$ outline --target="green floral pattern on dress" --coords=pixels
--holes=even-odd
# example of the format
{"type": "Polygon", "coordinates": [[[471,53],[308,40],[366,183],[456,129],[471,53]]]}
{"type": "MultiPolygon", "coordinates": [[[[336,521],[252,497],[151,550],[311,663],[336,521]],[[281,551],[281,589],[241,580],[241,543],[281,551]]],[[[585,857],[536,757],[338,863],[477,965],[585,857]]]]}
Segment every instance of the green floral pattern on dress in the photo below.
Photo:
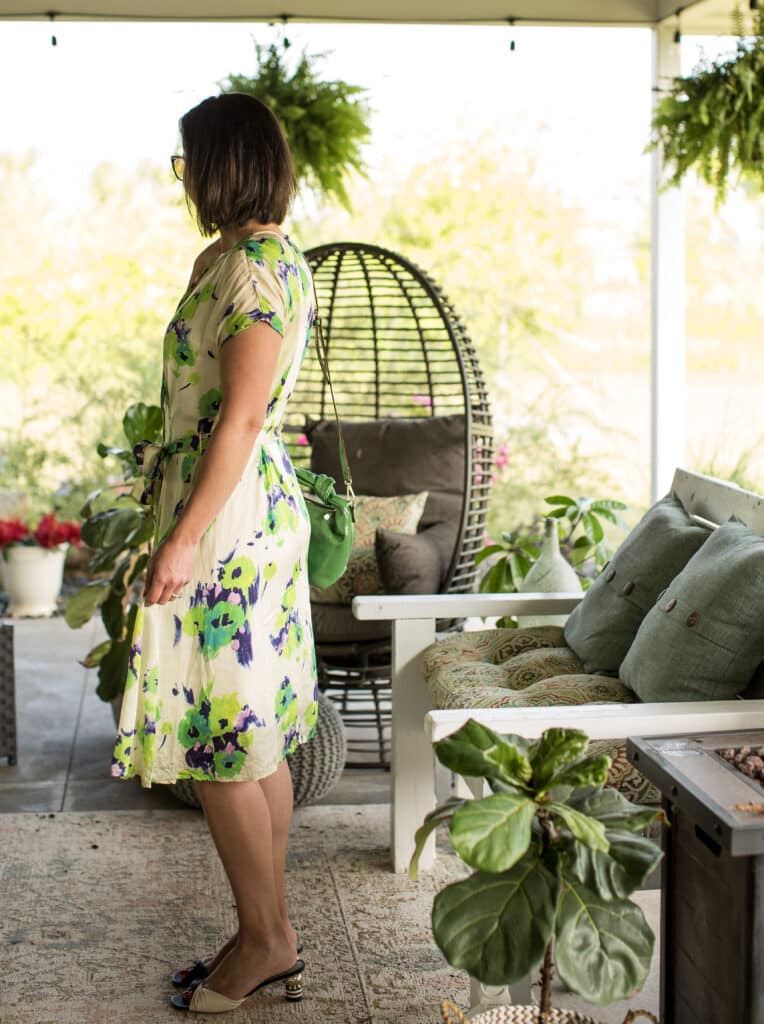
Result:
{"type": "Polygon", "coordinates": [[[238,483],[200,541],[194,555],[193,579],[174,600],[139,610],[131,639],[119,731],[114,743],[112,774],[123,779],[138,775],[143,786],[185,778],[220,781],[261,778],[275,771],[282,759],[315,734],[318,710],[317,668],[306,566],[311,523],[280,427],[309,342],[313,321],[312,284],[305,258],[286,236],[265,232],[243,240],[215,261],[195,287],[182,298],[164,336],[161,398],[164,426],[162,444],[147,452],[144,500],[155,508],[155,545],[168,536],[191,491],[222,406],[221,354],[229,339],[259,323],[267,323],[281,338],[265,419],[238,483]]]}

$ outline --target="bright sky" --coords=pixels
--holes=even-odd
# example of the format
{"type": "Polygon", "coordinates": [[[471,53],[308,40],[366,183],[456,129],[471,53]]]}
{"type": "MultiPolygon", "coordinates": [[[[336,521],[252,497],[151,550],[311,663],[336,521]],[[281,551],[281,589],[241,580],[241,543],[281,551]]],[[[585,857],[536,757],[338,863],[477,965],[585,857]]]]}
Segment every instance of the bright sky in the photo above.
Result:
{"type": "MultiPolygon", "coordinates": [[[[650,33],[646,30],[613,30],[481,27],[290,25],[287,32],[294,45],[316,52],[330,51],[325,73],[367,87],[376,112],[370,162],[416,162],[447,146],[464,145],[484,131],[523,142],[543,124],[537,145],[554,166],[550,176],[562,186],[601,196],[626,177],[638,176],[648,125],[650,90],[650,33]],[[509,52],[512,31],[517,49],[509,52]]],[[[252,73],[254,62],[252,35],[267,43],[279,32],[265,25],[56,23],[57,47],[51,47],[49,23],[5,23],[0,33],[0,152],[40,151],[45,179],[67,189],[84,181],[98,160],[120,160],[129,164],[145,158],[164,163],[176,146],[178,118],[188,107],[217,90],[217,82],[231,72],[252,73]]]]}
{"type": "MultiPolygon", "coordinates": [[[[651,37],[648,29],[581,29],[368,25],[289,25],[287,32],[295,48],[328,53],[324,73],[368,88],[375,115],[368,161],[372,169],[392,162],[399,168],[445,154],[485,134],[540,153],[543,173],[573,200],[597,207],[601,216],[625,216],[621,200],[629,185],[646,185],[647,160],[642,154],[649,130],[651,37]]],[[[58,22],[55,27],[58,46],[51,46],[51,24],[5,22],[0,32],[0,152],[22,153],[34,148],[40,155],[39,173],[64,206],[78,198],[99,160],[120,161],[128,166],[145,159],[164,164],[177,148],[177,122],[183,111],[217,90],[217,83],[231,72],[253,73],[254,63],[253,34],[265,44],[282,32],[266,25],[58,22]]],[[[683,41],[685,62],[690,66],[698,53],[696,40],[683,41]]]]}

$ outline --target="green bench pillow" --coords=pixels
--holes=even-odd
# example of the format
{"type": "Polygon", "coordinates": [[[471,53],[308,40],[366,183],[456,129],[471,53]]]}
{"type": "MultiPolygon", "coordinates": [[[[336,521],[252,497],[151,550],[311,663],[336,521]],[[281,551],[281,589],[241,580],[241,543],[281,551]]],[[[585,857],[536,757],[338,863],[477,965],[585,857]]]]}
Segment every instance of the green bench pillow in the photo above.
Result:
{"type": "Polygon", "coordinates": [[[734,519],[717,528],[660,597],[645,618],[621,667],[620,678],[642,701],[720,700],[734,698],[746,689],[764,656],[764,539],[738,520],[734,519]]]}
{"type": "Polygon", "coordinates": [[[676,495],[670,493],[654,505],[625,539],[613,557],[590,587],[581,603],[569,617],[564,628],[565,641],[583,663],[586,673],[616,675],[636,635],[642,621],[658,597],[708,538],[709,530],[695,522],[687,513],[676,495]]]}

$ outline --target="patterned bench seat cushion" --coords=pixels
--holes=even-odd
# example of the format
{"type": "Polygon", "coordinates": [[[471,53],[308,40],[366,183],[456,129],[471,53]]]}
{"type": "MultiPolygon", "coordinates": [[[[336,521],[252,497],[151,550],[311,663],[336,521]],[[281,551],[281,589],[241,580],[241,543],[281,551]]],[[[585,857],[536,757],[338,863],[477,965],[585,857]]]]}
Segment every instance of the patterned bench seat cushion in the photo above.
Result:
{"type": "MultiPolygon", "coordinates": [[[[521,629],[505,629],[497,628],[454,634],[430,646],[422,655],[422,672],[437,708],[495,708],[637,702],[637,697],[619,679],[607,676],[586,674],[581,662],[565,643],[562,628],[556,625],[521,629]]],[[[660,794],[626,759],[625,740],[591,742],[591,753],[607,753],[613,760],[607,784],[617,788],[634,802],[659,804],[660,794]]]]}

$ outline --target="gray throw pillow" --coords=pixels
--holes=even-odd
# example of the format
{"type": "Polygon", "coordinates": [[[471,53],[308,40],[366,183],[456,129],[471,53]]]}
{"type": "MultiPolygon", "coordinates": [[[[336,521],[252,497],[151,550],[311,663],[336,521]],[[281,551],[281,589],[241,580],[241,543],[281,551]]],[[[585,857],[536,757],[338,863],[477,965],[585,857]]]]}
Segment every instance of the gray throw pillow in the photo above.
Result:
{"type": "Polygon", "coordinates": [[[745,690],[764,656],[764,616],[761,611],[764,592],[764,539],[738,520],[734,519],[717,528],[661,596],[645,618],[621,667],[620,679],[644,701],[720,700],[733,698],[745,690]]]}
{"type": "Polygon", "coordinates": [[[439,547],[435,540],[428,536],[428,530],[410,535],[379,527],[376,531],[375,550],[384,592],[388,594],[435,594],[439,592],[441,580],[441,557],[439,547]]]}
{"type": "Polygon", "coordinates": [[[708,538],[709,530],[692,520],[676,496],[670,493],[654,505],[626,538],[587,592],[583,600],[571,614],[564,627],[564,640],[583,663],[586,674],[617,674],[643,619],[658,597],[708,538]]]}

